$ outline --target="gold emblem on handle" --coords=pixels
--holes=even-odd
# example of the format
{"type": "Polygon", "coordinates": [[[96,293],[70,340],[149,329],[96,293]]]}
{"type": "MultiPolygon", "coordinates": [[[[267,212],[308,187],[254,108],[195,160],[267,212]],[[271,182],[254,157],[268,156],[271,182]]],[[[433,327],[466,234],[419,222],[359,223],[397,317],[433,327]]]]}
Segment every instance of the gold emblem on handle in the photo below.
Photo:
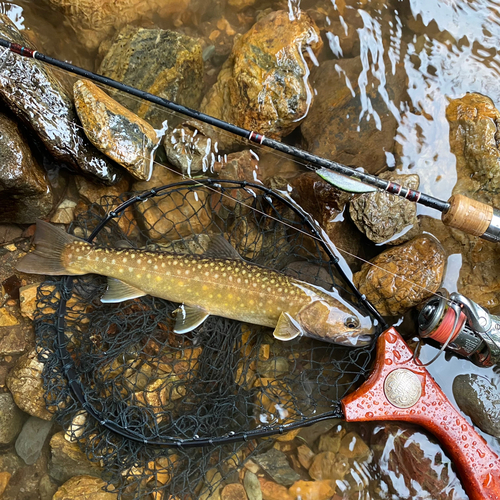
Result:
{"type": "Polygon", "coordinates": [[[422,391],[422,386],[419,377],[413,372],[407,369],[402,368],[392,371],[386,378],[384,384],[384,392],[390,403],[399,408],[409,408],[415,405],[421,397],[422,391]]]}

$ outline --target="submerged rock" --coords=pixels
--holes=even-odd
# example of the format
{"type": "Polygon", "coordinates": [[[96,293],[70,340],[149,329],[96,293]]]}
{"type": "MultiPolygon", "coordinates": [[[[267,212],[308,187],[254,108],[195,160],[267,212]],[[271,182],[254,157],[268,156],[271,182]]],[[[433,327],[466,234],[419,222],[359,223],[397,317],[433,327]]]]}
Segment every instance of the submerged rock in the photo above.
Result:
{"type": "Polygon", "coordinates": [[[255,456],[254,459],[262,468],[265,471],[280,485],[291,486],[296,481],[300,479],[300,477],[290,466],[284,453],[272,447],[268,452],[255,456]]]}
{"type": "Polygon", "coordinates": [[[334,497],[336,489],[335,481],[326,480],[310,481],[306,481],[300,480],[295,483],[288,489],[293,498],[304,500],[330,500],[334,497]]]}
{"type": "Polygon", "coordinates": [[[73,477],[63,484],[55,493],[52,500],[115,500],[118,498],[116,493],[112,493],[104,491],[106,484],[102,479],[90,476],[81,475],[73,477]]]}
{"type": "Polygon", "coordinates": [[[16,452],[24,461],[27,465],[31,465],[35,463],[40,455],[46,439],[54,422],[41,419],[37,417],[31,416],[24,424],[22,430],[17,439],[15,445],[16,452]]]}
{"type": "MultiPolygon", "coordinates": [[[[322,48],[322,43],[318,29],[310,17],[304,12],[292,21],[287,11],[276,11],[259,20],[250,30],[236,41],[230,56],[221,69],[217,81],[204,98],[201,105],[202,111],[210,115],[224,120],[249,130],[254,130],[267,136],[278,139],[287,135],[298,126],[307,113],[314,95],[307,80],[309,65],[322,48]]],[[[222,150],[233,142],[233,138],[220,134],[219,142],[222,150]]]]}
{"type": "Polygon", "coordinates": [[[485,378],[476,374],[464,374],[456,376],[453,382],[453,393],[458,405],[463,412],[470,417],[473,423],[483,431],[500,439],[500,391],[498,387],[485,378]]]}
{"type": "Polygon", "coordinates": [[[51,210],[54,202],[52,191],[45,172],[38,164],[33,157],[29,146],[25,141],[20,132],[17,124],[4,115],[0,114],[0,222],[27,224],[34,223],[37,219],[46,217],[51,210]]]}
{"type": "Polygon", "coordinates": [[[102,152],[128,170],[136,179],[148,181],[152,173],[154,155],[159,139],[154,129],[146,122],[125,108],[88,80],[78,80],[74,86],[75,106],[85,132],[90,141],[102,152]]]}
{"type": "MultiPolygon", "coordinates": [[[[379,190],[375,192],[362,194],[351,201],[349,209],[351,217],[359,230],[375,243],[386,243],[392,245],[400,244],[413,238],[419,232],[419,223],[416,216],[417,204],[400,197],[379,190]],[[405,234],[399,235],[403,230],[405,234]]],[[[390,172],[385,172],[377,176],[383,179],[389,180],[414,190],[419,188],[419,178],[417,174],[405,175],[400,175],[390,172]]]]}
{"type": "MultiPolygon", "coordinates": [[[[168,30],[139,28],[129,25],[122,29],[115,38],[108,52],[100,65],[99,72],[108,77],[191,108],[197,108],[200,102],[203,83],[203,69],[202,50],[199,41],[186,35],[168,30]]],[[[131,98],[117,92],[112,94],[116,100],[157,128],[161,128],[164,120],[172,121],[171,115],[146,101],[131,98]]]]}
{"type": "MultiPolygon", "coordinates": [[[[29,59],[10,54],[0,70],[0,95],[12,111],[36,133],[50,153],[57,159],[83,172],[97,177],[103,182],[111,184],[119,180],[119,172],[116,166],[89,142],[78,123],[72,100],[48,66],[34,59],[29,59]]],[[[0,36],[23,46],[30,46],[29,42],[24,38],[7,16],[0,14],[0,36]]]]}
{"type": "Polygon", "coordinates": [[[0,445],[10,444],[14,440],[21,430],[23,423],[23,414],[15,404],[12,395],[8,393],[0,394],[0,445]]]}
{"type": "Polygon", "coordinates": [[[419,236],[404,244],[384,251],[368,263],[363,264],[361,270],[353,275],[353,282],[382,315],[395,316],[402,314],[431,296],[435,292],[439,289],[442,281],[446,262],[446,256],[440,243],[434,238],[427,236],[419,236]]]}

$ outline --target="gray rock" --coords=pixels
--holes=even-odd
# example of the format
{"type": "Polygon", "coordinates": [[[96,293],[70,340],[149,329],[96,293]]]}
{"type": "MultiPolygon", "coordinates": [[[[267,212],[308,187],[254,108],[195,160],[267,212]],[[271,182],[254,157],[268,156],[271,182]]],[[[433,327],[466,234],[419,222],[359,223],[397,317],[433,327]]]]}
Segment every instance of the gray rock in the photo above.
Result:
{"type": "Polygon", "coordinates": [[[53,195],[44,170],[37,163],[33,157],[30,148],[22,136],[16,123],[4,115],[0,115],[0,222],[27,224],[34,223],[36,219],[45,217],[52,210],[53,200],[53,195]]]}
{"type": "Polygon", "coordinates": [[[500,439],[500,389],[487,379],[476,374],[464,374],[456,376],[453,383],[453,393],[457,403],[461,410],[470,417],[474,424],[483,431],[500,439]]]}
{"type": "MultiPolygon", "coordinates": [[[[99,68],[99,72],[121,82],[192,108],[197,108],[200,102],[203,83],[203,65],[201,44],[196,39],[170,30],[150,29],[127,26],[119,32],[99,68]]],[[[163,120],[168,119],[170,124],[172,116],[152,105],[136,99],[131,99],[122,93],[112,93],[113,98],[145,120],[156,128],[161,128],[163,120]]]]}
{"type": "Polygon", "coordinates": [[[262,493],[259,481],[257,475],[247,470],[245,474],[243,484],[247,495],[249,500],[262,500],[262,493]]]}
{"type": "MultiPolygon", "coordinates": [[[[416,204],[398,196],[381,191],[362,194],[351,201],[349,209],[351,217],[358,228],[363,233],[371,240],[378,244],[383,243],[394,245],[402,243],[411,239],[419,232],[419,224],[416,215],[416,204]],[[399,237],[397,233],[403,233],[399,237]]],[[[418,174],[404,175],[399,175],[392,172],[384,172],[378,176],[383,179],[389,180],[414,190],[418,189],[420,180],[418,174]]]]}
{"type": "Polygon", "coordinates": [[[23,414],[15,404],[12,395],[9,393],[0,394],[0,444],[8,444],[12,442],[21,430],[23,421],[23,414]]]}
{"type": "MultiPolygon", "coordinates": [[[[116,166],[94,147],[85,136],[78,123],[71,98],[48,66],[36,60],[20,57],[10,54],[0,71],[0,95],[12,111],[38,135],[48,150],[55,158],[96,177],[109,184],[119,181],[119,172],[116,166]]],[[[8,17],[0,14],[0,36],[23,46],[31,46],[8,17]]]]}
{"type": "Polygon", "coordinates": [[[280,376],[290,371],[289,363],[287,359],[283,357],[273,357],[266,360],[257,360],[256,370],[259,375],[263,377],[270,377],[275,378],[280,376]]]}
{"type": "Polygon", "coordinates": [[[54,422],[41,419],[37,417],[31,416],[25,423],[16,441],[15,446],[16,452],[24,461],[27,465],[31,465],[35,463],[40,455],[46,439],[54,422]]]}
{"type": "Polygon", "coordinates": [[[263,454],[256,455],[253,460],[258,463],[272,478],[276,483],[286,486],[291,486],[296,481],[300,480],[300,475],[295,472],[290,466],[284,453],[274,448],[263,454]]]}

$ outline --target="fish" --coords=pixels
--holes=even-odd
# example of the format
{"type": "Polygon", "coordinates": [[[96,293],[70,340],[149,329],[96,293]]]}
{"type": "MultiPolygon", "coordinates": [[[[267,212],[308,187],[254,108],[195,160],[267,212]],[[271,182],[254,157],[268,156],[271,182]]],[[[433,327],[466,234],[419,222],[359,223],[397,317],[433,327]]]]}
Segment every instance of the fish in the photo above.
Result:
{"type": "Polygon", "coordinates": [[[108,288],[100,300],[104,303],[116,303],[143,296],[147,294],[181,304],[176,313],[174,332],[184,335],[198,327],[211,315],[219,316],[274,329],[274,337],[285,342],[303,336],[350,346],[361,346],[371,342],[376,329],[372,320],[342,298],[336,290],[328,291],[320,287],[291,277],[279,272],[245,261],[222,235],[213,235],[206,253],[195,255],[151,251],[128,248],[113,248],[94,245],[40,219],[36,224],[35,249],[22,258],[16,266],[18,270],[27,273],[51,275],[83,275],[91,273],[108,276],[108,288]]]}

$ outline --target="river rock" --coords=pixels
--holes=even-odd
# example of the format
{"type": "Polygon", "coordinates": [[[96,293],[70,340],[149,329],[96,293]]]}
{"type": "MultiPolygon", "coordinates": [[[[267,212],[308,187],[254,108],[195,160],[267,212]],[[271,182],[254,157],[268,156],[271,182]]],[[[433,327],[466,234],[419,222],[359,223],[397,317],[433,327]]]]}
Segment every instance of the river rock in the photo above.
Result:
{"type": "MultiPolygon", "coordinates": [[[[50,153],[58,160],[87,174],[98,177],[103,182],[111,184],[119,180],[120,174],[116,166],[89,142],[78,123],[72,100],[48,66],[36,60],[16,56],[12,53],[0,70],[0,95],[12,111],[36,133],[50,153]]],[[[0,14],[0,36],[23,46],[31,46],[6,15],[0,14]]]]}
{"type": "Polygon", "coordinates": [[[309,469],[309,474],[312,479],[319,480],[342,480],[350,469],[349,461],[346,457],[340,454],[327,451],[328,452],[322,452],[316,455],[309,469]]]}
{"type": "Polygon", "coordinates": [[[35,463],[40,455],[46,439],[54,422],[41,419],[37,417],[31,416],[24,424],[15,444],[15,448],[17,453],[24,461],[27,465],[31,465],[35,463]]]}
{"type": "Polygon", "coordinates": [[[269,452],[254,456],[254,460],[263,468],[276,483],[286,486],[291,486],[296,481],[300,479],[300,477],[290,466],[284,453],[273,448],[268,451],[269,452]]]}
{"type": "Polygon", "coordinates": [[[155,150],[160,141],[154,129],[146,122],[111,98],[94,84],[87,80],[78,80],[74,86],[74,96],[76,110],[84,128],[85,133],[91,142],[101,151],[126,169],[137,179],[147,181],[151,178],[155,150]]]}
{"type": "Polygon", "coordinates": [[[238,483],[234,483],[225,485],[221,492],[221,500],[248,500],[248,498],[244,486],[238,483]]]}
{"type": "Polygon", "coordinates": [[[261,489],[262,495],[263,500],[296,500],[289,493],[287,488],[274,482],[261,477],[258,477],[261,489]]]}
{"type": "Polygon", "coordinates": [[[84,452],[82,452],[78,444],[69,442],[64,436],[64,432],[61,431],[53,435],[50,441],[51,457],[49,464],[49,473],[52,478],[60,483],[66,481],[74,476],[83,475],[99,477],[102,473],[102,469],[98,463],[90,462],[84,452]]]}
{"type": "Polygon", "coordinates": [[[447,457],[433,438],[408,424],[398,423],[375,424],[369,443],[374,455],[374,459],[371,466],[374,477],[379,477],[381,482],[385,484],[387,497],[394,497],[403,500],[423,499],[444,500],[465,500],[467,497],[455,472],[451,460],[447,457]]]}
{"type": "Polygon", "coordinates": [[[79,475],[71,478],[62,485],[55,493],[52,500],[116,500],[118,497],[116,493],[106,492],[103,488],[107,485],[102,479],[95,477],[83,475],[79,475]]]}
{"type": "MultiPolygon", "coordinates": [[[[209,193],[203,189],[197,189],[196,191],[173,193],[167,196],[157,197],[135,205],[138,222],[143,225],[152,240],[156,242],[175,240],[203,232],[210,224],[209,210],[206,206],[209,193]]],[[[133,185],[132,190],[137,191],[147,190],[168,184],[181,181],[180,175],[159,165],[155,165],[151,179],[147,182],[138,182],[133,185]]]]}
{"type": "MultiPolygon", "coordinates": [[[[364,233],[369,239],[378,244],[384,243],[392,245],[396,245],[409,240],[417,235],[419,231],[419,223],[416,215],[417,205],[401,197],[380,190],[370,193],[366,193],[354,198],[350,203],[349,210],[352,219],[360,231],[364,233]]],[[[417,174],[405,175],[399,175],[392,172],[384,172],[378,176],[414,190],[418,189],[420,181],[417,174]]]]}
{"type": "MultiPolygon", "coordinates": [[[[232,52],[220,71],[217,81],[204,98],[201,105],[201,110],[210,115],[224,120],[249,130],[254,130],[273,138],[279,139],[293,131],[308,112],[313,95],[311,88],[307,80],[310,65],[314,62],[323,44],[317,27],[308,14],[303,11],[300,17],[292,20],[287,11],[275,11],[261,19],[245,34],[235,42],[232,52]]],[[[220,149],[226,149],[234,140],[227,135],[220,134],[219,139],[220,149]]]]}
{"type": "Polygon", "coordinates": [[[406,243],[383,252],[368,263],[363,264],[360,271],[354,274],[353,281],[361,293],[366,295],[367,299],[373,304],[380,314],[388,316],[397,316],[403,314],[410,309],[428,298],[441,287],[446,261],[446,256],[440,243],[433,237],[426,235],[417,237],[406,243]]]}
{"type": "Polygon", "coordinates": [[[10,306],[6,305],[0,308],[0,356],[10,356],[23,353],[33,344],[34,338],[33,323],[22,317],[21,317],[18,304],[10,306]]]}
{"type": "Polygon", "coordinates": [[[304,500],[331,500],[335,494],[336,489],[335,482],[329,480],[307,481],[300,480],[295,483],[288,489],[293,498],[304,500]]]}
{"type": "Polygon", "coordinates": [[[370,455],[370,449],[358,433],[354,432],[348,432],[342,439],[340,445],[339,453],[346,457],[350,459],[354,459],[358,461],[365,459],[370,455]]]}
{"type": "Polygon", "coordinates": [[[6,116],[0,113],[0,222],[27,224],[33,223],[39,218],[45,218],[52,208],[53,202],[53,194],[45,172],[33,157],[30,148],[22,136],[16,123],[6,116]]]}
{"type": "Polygon", "coordinates": [[[395,75],[391,72],[387,72],[386,88],[389,101],[379,92],[380,84],[370,71],[367,75],[360,56],[350,59],[330,60],[323,62],[313,76],[313,86],[317,94],[308,116],[301,125],[301,130],[305,140],[307,150],[317,155],[356,167],[363,167],[368,173],[377,173],[386,167],[386,153],[393,153],[395,149],[395,136],[399,121],[399,113],[397,109],[404,96],[405,82],[401,81],[405,70],[398,65],[395,75]],[[366,106],[372,107],[374,116],[366,115],[366,106]],[[393,103],[388,108],[387,102],[393,103]]]}
{"type": "Polygon", "coordinates": [[[42,376],[43,364],[39,362],[36,351],[33,350],[20,357],[13,368],[9,373],[6,380],[7,386],[11,393],[17,406],[22,410],[31,415],[47,420],[51,420],[53,416],[46,408],[44,397],[44,390],[42,376]]]}
{"type": "Polygon", "coordinates": [[[243,484],[247,495],[249,500],[262,500],[262,492],[258,477],[251,471],[247,470],[244,477],[243,484]]]}
{"type": "Polygon", "coordinates": [[[0,224],[0,245],[6,244],[11,242],[17,238],[21,237],[23,230],[22,228],[14,224],[0,224]]]}
{"type": "Polygon", "coordinates": [[[15,404],[12,395],[8,393],[0,394],[0,445],[10,444],[20,432],[23,425],[23,414],[15,404]]]}
{"type": "MultiPolygon", "coordinates": [[[[197,108],[200,102],[203,83],[203,69],[202,50],[199,41],[186,35],[169,30],[140,28],[128,25],[119,32],[99,68],[100,73],[113,79],[191,108],[197,108]]],[[[122,93],[117,92],[112,94],[115,99],[156,128],[162,128],[162,122],[167,119],[171,121],[173,116],[144,100],[132,99],[122,93]]]]}
{"type": "Polygon", "coordinates": [[[11,475],[9,472],[0,472],[0,498],[2,498],[5,491],[8,485],[11,475]]]}
{"type": "Polygon", "coordinates": [[[500,391],[497,386],[487,379],[476,374],[463,374],[455,377],[453,384],[453,392],[456,402],[462,411],[470,417],[473,423],[483,431],[498,438],[500,437],[500,391]]]}

